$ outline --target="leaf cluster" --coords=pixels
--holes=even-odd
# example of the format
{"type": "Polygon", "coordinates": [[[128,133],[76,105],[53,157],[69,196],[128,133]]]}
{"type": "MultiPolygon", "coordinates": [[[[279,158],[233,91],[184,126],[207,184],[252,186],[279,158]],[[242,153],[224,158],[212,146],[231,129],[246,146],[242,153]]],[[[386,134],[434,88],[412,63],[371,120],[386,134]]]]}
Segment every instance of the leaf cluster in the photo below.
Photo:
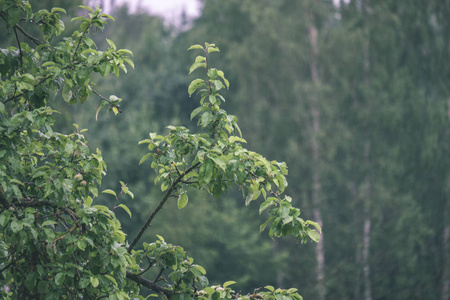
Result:
{"type": "Polygon", "coordinates": [[[102,193],[115,197],[112,208],[94,203],[107,167],[100,150],[91,151],[81,129],[75,124],[75,131],[69,135],[53,131],[56,111],[50,107],[50,100],[60,93],[65,101],[72,104],[85,102],[92,92],[101,98],[100,108],[107,107],[117,115],[121,99],[116,96],[104,97],[94,90],[91,76],[96,73],[104,77],[112,73],[119,77],[120,69],[126,72],[125,63],[134,67],[129,49],[117,49],[113,41],[107,39],[108,49],[101,52],[89,36],[89,32],[103,29],[109,16],[91,8],[82,6],[88,13],[88,17],[77,17],[71,20],[82,24],[73,33],[57,42],[51,41],[65,29],[60,15],[64,10],[56,8],[33,13],[28,2],[7,0],[0,2],[0,15],[15,32],[20,32],[31,44],[24,42],[16,35],[18,46],[1,49],[0,64],[0,270],[1,296],[7,299],[59,299],[72,298],[143,299],[139,294],[140,287],[144,286],[165,298],[178,299],[198,298],[203,299],[301,299],[296,290],[276,290],[270,286],[251,295],[241,296],[229,287],[234,282],[230,281],[220,286],[209,286],[205,268],[195,264],[182,247],[166,243],[162,237],[151,243],[143,242],[143,249],[134,249],[142,236],[168,199],[176,197],[180,210],[188,204],[188,188],[200,189],[218,197],[232,186],[240,187],[247,206],[262,195],[264,200],[260,207],[260,214],[269,208],[268,219],[261,227],[261,231],[269,225],[269,236],[292,235],[302,241],[318,239],[318,234],[310,225],[320,228],[313,222],[300,219],[300,210],[291,206],[291,197],[282,195],[287,185],[287,166],[283,163],[269,161],[257,153],[247,150],[235,116],[230,115],[219,106],[226,101],[219,91],[230,86],[223,72],[209,66],[208,54],[220,51],[214,44],[196,45],[190,49],[201,49],[204,55],[196,58],[190,72],[204,67],[207,79],[194,79],[188,89],[188,94],[200,93],[200,106],[192,113],[191,118],[198,117],[202,133],[192,133],[184,126],[168,126],[169,133],[164,136],[153,133],[139,144],[146,144],[149,152],[142,157],[141,164],[151,157],[151,166],[156,172],[155,184],[159,184],[164,195],[135,238],[128,242],[114,211],[119,207],[132,217],[130,209],[119,201],[122,194],[135,197],[123,181],[118,193],[111,189],[105,189],[102,193]],[[21,21],[32,21],[41,29],[42,39],[31,36],[19,26],[21,21]],[[148,280],[153,270],[158,270],[152,280],[148,280]]]}

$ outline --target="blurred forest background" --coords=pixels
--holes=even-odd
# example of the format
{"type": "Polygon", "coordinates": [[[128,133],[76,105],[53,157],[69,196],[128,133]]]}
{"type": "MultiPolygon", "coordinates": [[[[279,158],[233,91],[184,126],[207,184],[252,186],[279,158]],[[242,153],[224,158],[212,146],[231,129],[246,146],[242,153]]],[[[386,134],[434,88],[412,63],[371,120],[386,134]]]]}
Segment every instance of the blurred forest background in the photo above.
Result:
{"type": "MultiPolygon", "coordinates": [[[[109,165],[103,188],[120,189],[119,179],[125,181],[136,196],[126,204],[133,212],[132,223],[126,214],[120,216],[126,231],[133,236],[160,199],[161,191],[153,186],[154,175],[146,164],[137,166],[146,149],[136,144],[151,132],[163,132],[168,124],[196,127],[189,120],[191,110],[196,107],[198,99],[188,97],[187,84],[193,78],[187,76],[194,54],[185,51],[191,44],[216,43],[222,53],[212,55],[212,64],[225,71],[231,85],[225,96],[227,100],[224,108],[230,113],[236,115],[249,148],[262,154],[270,160],[286,161],[289,167],[287,194],[293,196],[295,206],[300,207],[304,218],[321,222],[323,231],[320,243],[300,244],[291,239],[273,240],[258,232],[261,221],[255,203],[246,209],[238,190],[218,199],[203,194],[191,195],[189,205],[180,212],[172,202],[159,215],[145,239],[152,242],[159,233],[169,242],[182,245],[198,264],[203,265],[212,284],[236,279],[235,290],[248,293],[252,287],[270,284],[282,287],[297,287],[304,299],[373,299],[408,300],[415,299],[450,300],[450,0],[348,0],[336,5],[330,0],[203,0],[202,15],[194,21],[180,15],[183,29],[165,24],[160,18],[143,13],[130,14],[126,7],[115,7],[111,13],[117,20],[95,36],[96,45],[102,50],[107,35],[121,48],[130,49],[134,54],[135,69],[117,79],[108,79],[95,88],[105,95],[114,94],[123,98],[121,115],[94,115],[100,102],[92,97],[83,107],[71,107],[59,99],[63,114],[59,119],[60,131],[71,132],[73,122],[89,130],[86,135],[92,148],[100,148],[109,165]]],[[[31,0],[32,6],[49,9],[54,6],[67,8],[69,20],[80,11],[75,7],[83,1],[31,0]]],[[[15,40],[12,33],[2,32],[1,39],[15,40]]]]}

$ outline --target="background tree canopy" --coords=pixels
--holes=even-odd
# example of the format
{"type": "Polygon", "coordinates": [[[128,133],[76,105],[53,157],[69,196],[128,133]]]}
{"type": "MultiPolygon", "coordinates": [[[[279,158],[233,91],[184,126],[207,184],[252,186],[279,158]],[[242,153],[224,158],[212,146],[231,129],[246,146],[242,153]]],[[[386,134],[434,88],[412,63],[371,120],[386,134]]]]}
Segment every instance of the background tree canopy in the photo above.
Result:
{"type": "MultiPolygon", "coordinates": [[[[41,152],[52,158],[54,166],[36,171],[23,171],[12,180],[1,173],[2,189],[10,188],[11,197],[27,196],[28,191],[62,202],[65,182],[50,191],[40,191],[18,177],[32,174],[33,181],[49,182],[40,172],[60,171],[56,166],[62,164],[76,170],[81,168],[71,155],[50,156],[45,144],[90,157],[91,169],[71,188],[77,191],[70,198],[75,202],[82,197],[81,193],[94,191],[104,160],[108,166],[99,191],[109,189],[117,195],[127,187],[135,197],[121,196],[116,204],[114,195],[100,194],[93,203],[111,208],[123,203],[132,212],[132,220],[123,208],[113,209],[123,228],[110,224],[113,232],[124,231],[131,242],[160,201],[161,189],[153,184],[164,172],[149,172],[152,158],[138,165],[148,148],[136,144],[149,137],[148,132],[162,132],[186,137],[196,131],[195,121],[207,128],[208,116],[189,120],[191,112],[198,107],[196,95],[188,96],[189,68],[200,52],[186,51],[191,45],[213,40],[222,52],[209,57],[211,66],[224,71],[231,87],[219,91],[226,99],[225,108],[239,119],[239,126],[248,148],[272,159],[285,161],[289,167],[287,194],[292,196],[292,204],[302,208],[302,218],[316,220],[323,229],[320,242],[301,245],[294,239],[273,239],[257,231],[270,214],[258,212],[259,208],[253,200],[245,210],[239,185],[216,199],[207,192],[188,189],[188,205],[180,211],[176,203],[186,201],[182,193],[167,203],[142,239],[155,245],[181,244],[197,264],[205,268],[211,285],[237,281],[231,288],[245,295],[260,286],[296,287],[305,299],[450,299],[450,129],[450,2],[446,0],[415,1],[369,0],[340,1],[339,6],[325,0],[238,0],[220,1],[204,0],[202,13],[185,32],[166,25],[161,19],[143,13],[131,15],[126,8],[117,8],[110,14],[117,20],[89,37],[99,50],[112,55],[120,49],[132,50],[135,69],[124,63],[129,72],[119,77],[96,78],[116,71],[114,66],[88,70],[99,73],[88,81],[82,66],[75,63],[75,70],[62,67],[59,75],[73,81],[55,81],[54,91],[36,90],[35,96],[28,94],[41,68],[15,74],[7,70],[22,70],[36,59],[24,54],[36,47],[14,24],[18,16],[7,12],[6,5],[22,1],[2,1],[1,48],[16,47],[2,52],[1,80],[20,83],[14,95],[30,95],[15,120],[11,120],[11,84],[2,86],[3,97],[2,128],[0,158],[2,165],[19,166],[26,153],[42,169],[41,152]],[[53,132],[73,132],[73,123],[80,124],[75,133],[31,147],[26,138],[35,138],[43,123],[54,122],[53,132]],[[94,95],[82,105],[68,106],[64,100],[79,100],[91,93],[90,86],[112,104],[94,95]],[[53,108],[62,114],[50,114],[39,101],[46,94],[53,108]],[[30,48],[17,46],[16,31],[20,42],[28,43],[30,48]],[[39,111],[31,110],[27,103],[31,100],[39,111]],[[10,145],[26,147],[19,152],[10,145]],[[109,44],[105,38],[114,41],[116,50],[109,44]],[[96,110],[104,105],[96,121],[96,110]],[[26,126],[31,126],[27,134],[21,133],[26,126]],[[124,112],[115,115],[114,106],[124,112]]],[[[32,3],[34,10],[63,7],[68,14],[60,14],[65,26],[64,34],[53,37],[52,44],[68,42],[66,32],[80,31],[80,22],[69,22],[72,17],[88,16],[76,6],[81,3],[48,0],[32,3]]],[[[0,225],[17,234],[17,239],[34,240],[28,225],[41,219],[29,208],[19,216],[2,206],[0,225]],[[20,220],[11,227],[14,217],[20,220]]],[[[36,235],[53,242],[75,225],[70,212],[61,211],[68,229],[59,228],[51,236],[54,224],[46,223],[36,235]]],[[[77,277],[77,267],[62,270],[52,265],[52,279],[63,285],[77,277]]],[[[24,276],[26,284],[48,291],[52,289],[51,283],[39,283],[33,275],[24,276]]],[[[44,38],[37,27],[21,19],[18,24],[33,36],[44,38]]],[[[90,216],[93,228],[110,220],[101,210],[90,216]]],[[[56,16],[46,35],[57,34],[59,21],[56,16]]],[[[114,277],[123,292],[137,288],[114,277]]],[[[3,256],[2,275],[12,258],[3,256]]],[[[63,168],[65,179],[79,174],[63,168]]],[[[122,261],[108,271],[121,273],[122,261]]],[[[68,45],[59,51],[75,51],[76,44],[68,45]]],[[[21,11],[18,19],[30,17],[29,12],[21,11]]],[[[97,276],[92,279],[86,286],[95,286],[97,276]]],[[[86,239],[79,247],[92,247],[86,239]]],[[[71,243],[64,238],[54,243],[71,243]]],[[[70,256],[66,262],[77,265],[70,256]]],[[[215,170],[210,178],[218,178],[215,170]]],[[[71,62],[70,56],[61,60],[71,62]]]]}

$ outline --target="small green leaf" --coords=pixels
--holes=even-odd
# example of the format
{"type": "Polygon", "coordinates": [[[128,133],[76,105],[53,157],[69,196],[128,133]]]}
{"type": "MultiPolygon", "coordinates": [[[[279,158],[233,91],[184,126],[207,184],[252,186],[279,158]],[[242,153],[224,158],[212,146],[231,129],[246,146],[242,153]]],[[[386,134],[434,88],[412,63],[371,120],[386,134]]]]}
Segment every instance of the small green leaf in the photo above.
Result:
{"type": "Polygon", "coordinates": [[[263,202],[260,206],[259,211],[260,216],[261,214],[261,213],[267,209],[269,207],[275,204],[274,201],[269,198],[269,199],[263,202]]]}
{"type": "Polygon", "coordinates": [[[147,154],[143,156],[139,162],[139,166],[140,165],[144,162],[149,158],[153,156],[155,154],[151,153],[147,153],[147,154]]]}
{"type": "Polygon", "coordinates": [[[98,120],[98,115],[100,111],[103,107],[104,106],[100,106],[97,110],[95,116],[96,120],[98,120]]]}
{"type": "Polygon", "coordinates": [[[215,68],[210,68],[207,73],[207,77],[208,76],[210,80],[214,80],[218,75],[217,69],[215,68]]]}
{"type": "Polygon", "coordinates": [[[309,220],[308,219],[305,223],[305,225],[312,225],[321,233],[322,231],[320,225],[316,222],[309,220]]]}
{"type": "Polygon", "coordinates": [[[208,107],[206,106],[201,106],[197,108],[192,111],[190,119],[192,120],[197,114],[203,111],[208,110],[208,107]]]}
{"type": "Polygon", "coordinates": [[[90,277],[90,281],[92,286],[95,288],[99,285],[99,281],[98,279],[94,277],[90,277]]]}
{"type": "Polygon", "coordinates": [[[118,285],[117,281],[110,275],[106,274],[104,276],[110,280],[115,286],[119,286],[118,285]]]}
{"type": "Polygon", "coordinates": [[[130,218],[130,220],[132,216],[131,212],[128,207],[124,204],[119,204],[118,207],[120,207],[126,211],[130,218]]]}
{"type": "Polygon", "coordinates": [[[63,284],[65,280],[65,273],[59,273],[55,276],[55,280],[54,278],[56,285],[58,285],[59,286],[63,284]]]}
{"type": "Polygon", "coordinates": [[[115,50],[117,49],[115,43],[111,40],[107,38],[106,39],[106,40],[110,46],[113,50],[113,51],[117,51],[115,50]]]}
{"type": "Polygon", "coordinates": [[[215,291],[212,287],[207,287],[203,289],[205,290],[204,291],[208,293],[208,295],[212,295],[215,291]]]}
{"type": "Polygon", "coordinates": [[[203,62],[199,63],[196,62],[192,64],[189,70],[189,74],[190,74],[198,68],[203,67],[201,68],[206,68],[206,63],[203,62]]]}
{"type": "Polygon", "coordinates": [[[273,286],[269,285],[265,286],[264,288],[272,292],[275,290],[273,286]]]}
{"type": "Polygon", "coordinates": [[[16,219],[13,219],[13,220],[10,225],[11,229],[14,233],[16,233],[23,229],[23,224],[18,222],[16,219]]]}
{"type": "Polygon", "coordinates": [[[82,5],[80,5],[77,7],[88,10],[93,13],[94,13],[94,10],[90,7],[82,5]]]}
{"type": "Polygon", "coordinates": [[[217,100],[215,96],[213,95],[209,95],[209,100],[212,105],[215,105],[217,102],[217,100]]]}
{"type": "Polygon", "coordinates": [[[228,281],[223,284],[223,288],[225,288],[236,283],[235,281],[228,281]]]}
{"type": "Polygon", "coordinates": [[[313,241],[318,242],[320,237],[318,232],[312,229],[308,228],[306,230],[307,235],[313,240],[313,241]]]}
{"type": "Polygon", "coordinates": [[[86,197],[84,197],[83,200],[86,206],[88,206],[88,207],[92,205],[93,199],[92,201],[92,197],[88,196],[86,197]]]}
{"type": "Polygon", "coordinates": [[[42,224],[42,226],[48,226],[57,224],[57,222],[52,220],[46,220],[48,221],[44,221],[42,224]]]}
{"type": "Polygon", "coordinates": [[[188,201],[188,197],[186,191],[182,191],[184,192],[181,192],[178,198],[177,204],[178,208],[178,209],[182,209],[187,205],[188,201]]]}
{"type": "Polygon", "coordinates": [[[198,265],[192,265],[192,267],[200,271],[201,274],[204,275],[206,274],[206,271],[202,266],[198,265]]]}
{"type": "Polygon", "coordinates": [[[218,157],[212,156],[211,154],[210,159],[214,161],[214,163],[218,166],[225,172],[226,170],[226,164],[223,160],[218,157]]]}
{"type": "Polygon", "coordinates": [[[67,13],[65,9],[57,7],[53,7],[51,10],[51,13],[60,12],[64,13],[65,14],[67,13]]]}
{"type": "Polygon", "coordinates": [[[216,52],[220,52],[219,48],[217,47],[208,47],[208,53],[216,52]]]}
{"type": "Polygon", "coordinates": [[[20,181],[16,179],[11,179],[10,182],[13,183],[18,184],[22,186],[24,186],[24,184],[20,181]]]}
{"type": "Polygon", "coordinates": [[[103,190],[102,193],[110,194],[116,197],[117,197],[116,193],[114,193],[116,192],[110,189],[105,189],[107,190],[103,190]]]}
{"type": "Polygon", "coordinates": [[[211,180],[213,175],[214,166],[211,160],[205,160],[204,164],[205,166],[205,171],[203,179],[203,183],[204,181],[207,185],[211,180]]]}
{"type": "Polygon", "coordinates": [[[4,210],[0,215],[0,226],[5,227],[8,222],[11,216],[12,212],[8,210],[4,210]]]}
{"type": "Polygon", "coordinates": [[[188,88],[188,92],[190,96],[200,87],[203,86],[205,86],[204,80],[202,79],[194,79],[190,84],[188,88]]]}
{"type": "Polygon", "coordinates": [[[206,57],[202,56],[197,56],[195,60],[196,63],[203,62],[206,60],[206,57]]]}
{"type": "Polygon", "coordinates": [[[190,46],[187,50],[189,50],[187,51],[195,49],[199,49],[203,50],[203,47],[202,46],[197,44],[198,45],[194,45],[190,46]]]}
{"type": "Polygon", "coordinates": [[[264,231],[266,227],[273,218],[272,217],[270,218],[264,222],[264,223],[260,225],[260,232],[263,232],[264,231]]]}

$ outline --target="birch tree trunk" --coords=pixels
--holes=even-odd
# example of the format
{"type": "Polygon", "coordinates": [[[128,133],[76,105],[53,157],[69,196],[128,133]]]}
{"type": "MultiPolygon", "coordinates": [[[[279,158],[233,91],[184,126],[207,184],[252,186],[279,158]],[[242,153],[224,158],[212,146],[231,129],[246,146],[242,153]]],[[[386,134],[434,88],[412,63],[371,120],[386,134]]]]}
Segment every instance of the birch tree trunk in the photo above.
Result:
{"type": "MultiPolygon", "coordinates": [[[[443,263],[442,286],[441,299],[446,300],[450,299],[450,244],[449,246],[450,238],[450,199],[448,195],[450,194],[450,176],[447,179],[447,185],[446,189],[447,197],[444,210],[444,218],[443,239],[442,243],[443,255],[443,263]]],[[[447,117],[450,122],[450,97],[447,102],[447,117]]]]}
{"type": "MultiPolygon", "coordinates": [[[[312,122],[311,145],[313,169],[312,180],[312,199],[314,219],[322,228],[323,222],[321,212],[321,189],[320,152],[318,138],[320,131],[320,109],[319,107],[317,93],[313,93],[310,99],[312,122]]],[[[318,68],[317,64],[318,58],[318,31],[314,21],[314,17],[312,12],[310,12],[309,18],[308,37],[311,48],[310,69],[311,79],[316,91],[320,86],[320,82],[318,74],[318,68]]],[[[326,300],[326,291],[324,282],[325,274],[324,268],[325,264],[324,234],[322,233],[321,237],[316,246],[315,252],[317,263],[316,275],[317,277],[317,284],[318,300],[326,300]]]]}
{"type": "MultiPolygon", "coordinates": [[[[370,250],[371,226],[370,207],[371,183],[370,175],[366,174],[365,178],[364,193],[364,219],[363,242],[362,259],[364,279],[364,300],[372,300],[371,284],[370,277],[370,267],[369,258],[370,250]]],[[[370,142],[366,142],[364,152],[364,159],[368,167],[369,164],[370,142]]]]}

